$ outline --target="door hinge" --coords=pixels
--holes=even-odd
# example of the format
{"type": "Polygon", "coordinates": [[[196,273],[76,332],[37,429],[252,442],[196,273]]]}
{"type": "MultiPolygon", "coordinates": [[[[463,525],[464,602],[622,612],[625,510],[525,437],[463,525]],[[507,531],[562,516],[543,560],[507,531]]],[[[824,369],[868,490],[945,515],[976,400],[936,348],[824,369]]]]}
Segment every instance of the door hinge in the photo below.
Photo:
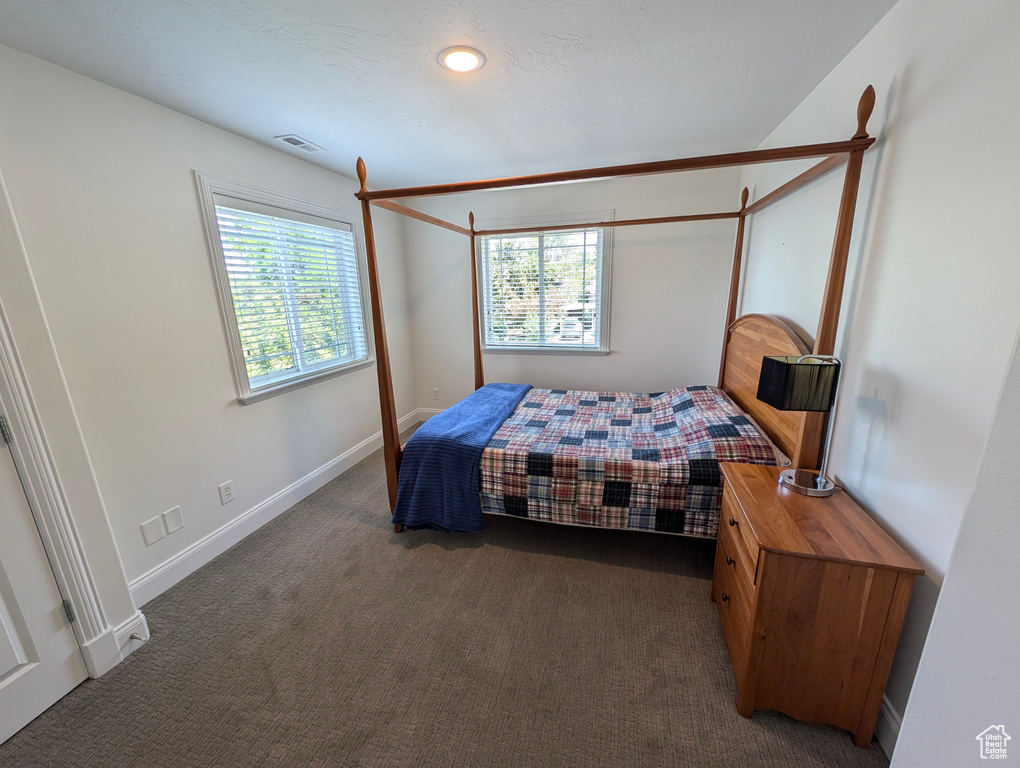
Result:
{"type": "Polygon", "coordinates": [[[13,438],[10,429],[9,424],[5,416],[0,415],[0,435],[2,435],[4,442],[8,444],[12,443],[13,438]]]}
{"type": "Polygon", "coordinates": [[[69,600],[65,599],[62,602],[64,610],[69,622],[75,622],[76,618],[73,608],[72,604],[69,600]]]}

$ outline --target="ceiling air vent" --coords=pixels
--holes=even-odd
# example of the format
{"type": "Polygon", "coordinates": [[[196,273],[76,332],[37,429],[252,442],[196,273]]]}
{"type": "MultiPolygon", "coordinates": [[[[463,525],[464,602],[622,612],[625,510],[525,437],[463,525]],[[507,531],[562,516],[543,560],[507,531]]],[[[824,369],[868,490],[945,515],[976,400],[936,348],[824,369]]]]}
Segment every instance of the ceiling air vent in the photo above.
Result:
{"type": "Polygon", "coordinates": [[[287,135],[275,136],[274,138],[286,143],[291,146],[309,153],[325,152],[325,149],[294,134],[285,134],[287,135]]]}

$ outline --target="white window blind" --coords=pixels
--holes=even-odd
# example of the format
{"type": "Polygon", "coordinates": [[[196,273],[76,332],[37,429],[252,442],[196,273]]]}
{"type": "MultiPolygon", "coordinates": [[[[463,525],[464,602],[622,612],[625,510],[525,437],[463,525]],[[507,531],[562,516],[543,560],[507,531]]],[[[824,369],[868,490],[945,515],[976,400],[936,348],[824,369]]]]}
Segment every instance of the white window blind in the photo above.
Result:
{"type": "Polygon", "coordinates": [[[209,189],[219,247],[221,294],[226,287],[225,310],[231,313],[234,334],[235,368],[248,382],[240,394],[243,402],[262,392],[272,391],[367,361],[369,357],[363,308],[359,265],[352,223],[224,193],[209,189]]]}
{"type": "Polygon", "coordinates": [[[487,348],[585,349],[598,350],[605,348],[603,271],[605,243],[605,228],[580,229],[540,233],[484,236],[481,240],[485,342],[487,348]]]}

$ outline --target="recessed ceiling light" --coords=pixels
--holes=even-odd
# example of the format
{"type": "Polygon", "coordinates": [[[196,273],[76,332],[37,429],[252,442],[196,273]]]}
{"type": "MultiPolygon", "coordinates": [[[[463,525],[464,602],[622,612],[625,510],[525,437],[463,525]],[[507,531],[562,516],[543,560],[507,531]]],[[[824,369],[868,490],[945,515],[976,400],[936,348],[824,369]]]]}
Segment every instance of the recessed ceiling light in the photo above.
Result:
{"type": "Polygon", "coordinates": [[[481,68],[485,62],[485,56],[476,49],[465,46],[455,46],[443,50],[439,55],[439,61],[442,66],[456,72],[470,72],[481,68]]]}

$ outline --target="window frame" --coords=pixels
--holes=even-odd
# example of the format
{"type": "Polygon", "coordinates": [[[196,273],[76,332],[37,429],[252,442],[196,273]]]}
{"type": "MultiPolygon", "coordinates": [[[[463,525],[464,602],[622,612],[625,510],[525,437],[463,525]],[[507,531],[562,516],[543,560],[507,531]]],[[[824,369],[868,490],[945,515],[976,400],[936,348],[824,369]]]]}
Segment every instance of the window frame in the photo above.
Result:
{"type": "Polygon", "coordinates": [[[369,331],[367,306],[369,301],[366,254],[363,233],[354,214],[237,181],[196,171],[194,175],[197,186],[202,217],[229,357],[240,404],[249,405],[286,392],[370,366],[376,362],[373,335],[369,331]],[[319,363],[284,379],[254,387],[247,371],[223,250],[216,212],[215,195],[233,198],[257,206],[267,206],[287,212],[332,221],[350,228],[353,238],[366,354],[366,358],[335,364],[319,363]]]}
{"type": "MultiPolygon", "coordinates": [[[[611,303],[610,299],[612,278],[613,227],[602,227],[602,258],[599,314],[600,318],[599,347],[586,347],[544,344],[515,346],[503,345],[492,346],[488,344],[487,321],[485,295],[487,290],[485,257],[486,247],[480,242],[476,251],[476,268],[479,274],[478,289],[478,303],[480,315],[481,350],[487,354],[593,356],[605,356],[610,354],[611,303]]],[[[578,224],[578,230],[593,228],[579,225],[613,221],[614,211],[610,209],[575,213],[482,220],[475,223],[476,230],[498,229],[559,224],[578,224]]],[[[486,236],[480,235],[478,239],[483,240],[486,236]]],[[[529,234],[522,231],[521,236],[529,234]]]]}

